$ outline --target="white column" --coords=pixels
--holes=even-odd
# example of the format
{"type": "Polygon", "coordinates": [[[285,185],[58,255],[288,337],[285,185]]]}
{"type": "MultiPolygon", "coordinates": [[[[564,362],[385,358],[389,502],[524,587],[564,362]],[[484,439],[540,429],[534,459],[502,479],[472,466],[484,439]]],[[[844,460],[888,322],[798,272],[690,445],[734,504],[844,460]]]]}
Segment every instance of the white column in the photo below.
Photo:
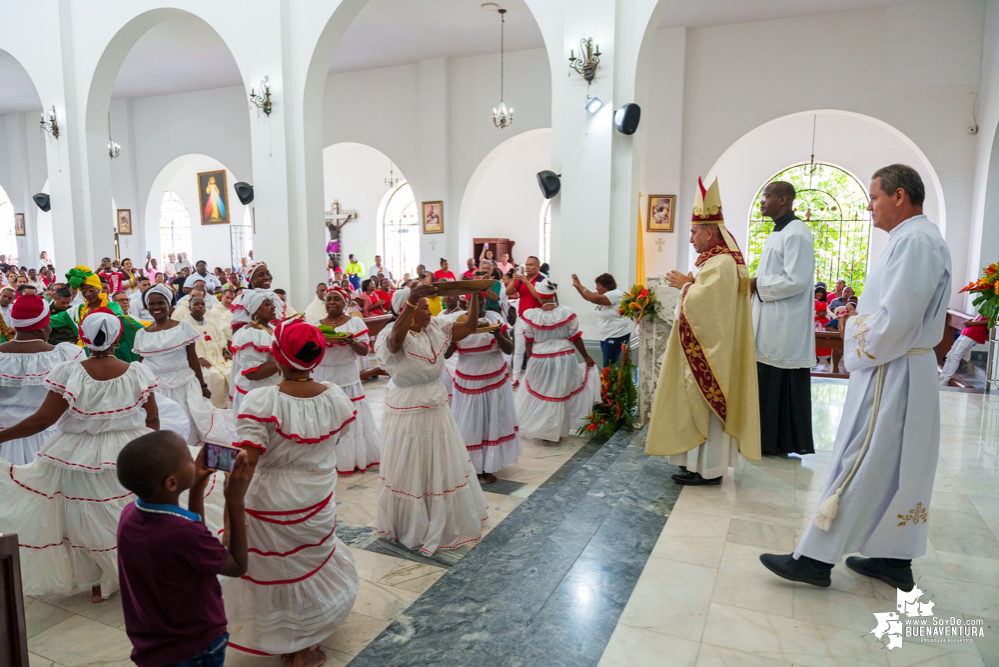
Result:
{"type": "Polygon", "coordinates": [[[409,175],[420,212],[422,226],[422,201],[443,201],[444,234],[423,234],[421,225],[421,239],[420,254],[421,262],[432,272],[438,270],[440,257],[450,258],[455,267],[459,266],[457,242],[458,236],[459,202],[449,199],[449,161],[448,157],[449,117],[449,78],[448,63],[445,58],[420,61],[419,121],[421,166],[418,174],[409,175]]]}

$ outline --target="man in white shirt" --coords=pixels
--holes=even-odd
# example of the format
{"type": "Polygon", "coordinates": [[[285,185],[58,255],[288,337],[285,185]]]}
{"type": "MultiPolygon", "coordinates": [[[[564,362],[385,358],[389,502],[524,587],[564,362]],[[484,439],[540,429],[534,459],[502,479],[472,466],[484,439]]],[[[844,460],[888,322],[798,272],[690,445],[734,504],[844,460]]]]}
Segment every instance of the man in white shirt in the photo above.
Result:
{"type": "Polygon", "coordinates": [[[148,277],[143,276],[138,278],[138,291],[130,297],[130,305],[128,313],[136,319],[149,322],[154,320],[146,308],[143,302],[143,294],[150,288],[151,284],[148,277]]]}
{"type": "Polygon", "coordinates": [[[370,278],[376,278],[380,272],[386,277],[393,281],[392,273],[382,266],[382,259],[380,255],[376,255],[374,258],[374,266],[370,267],[368,273],[370,278]]]}
{"type": "Polygon", "coordinates": [[[811,231],[794,213],[795,188],[789,183],[777,180],[764,188],[760,203],[761,214],[774,220],[774,228],[765,241],[756,276],[751,283],[759,397],[762,455],[814,454],[811,423],[811,390],[810,369],[815,364],[814,299],[812,287],[815,269],[814,243],[811,231]]]}
{"type": "Polygon", "coordinates": [[[175,273],[180,273],[182,269],[187,268],[190,270],[192,267],[190,262],[188,261],[186,253],[182,252],[179,255],[179,260],[175,264],[175,273]]]}
{"type": "Polygon", "coordinates": [[[202,280],[208,293],[213,294],[220,290],[222,286],[217,277],[213,274],[207,273],[207,263],[203,260],[199,260],[196,264],[196,271],[187,277],[182,288],[186,294],[189,294],[194,285],[197,280],[202,280]]]}

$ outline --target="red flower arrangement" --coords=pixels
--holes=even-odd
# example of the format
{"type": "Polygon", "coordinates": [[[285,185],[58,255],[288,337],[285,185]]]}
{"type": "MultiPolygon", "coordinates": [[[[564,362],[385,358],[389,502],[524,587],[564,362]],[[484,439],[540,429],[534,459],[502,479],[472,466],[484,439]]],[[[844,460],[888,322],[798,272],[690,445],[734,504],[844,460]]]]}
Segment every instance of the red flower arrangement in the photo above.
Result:
{"type": "Polygon", "coordinates": [[[654,313],[657,301],[653,293],[643,286],[636,284],[627,292],[623,296],[619,303],[618,313],[623,316],[638,322],[642,319],[643,315],[648,312],[654,313]]]}
{"type": "Polygon", "coordinates": [[[609,437],[621,427],[633,430],[637,407],[637,388],[634,381],[634,367],[631,363],[628,345],[622,344],[623,352],[621,361],[602,370],[600,374],[601,386],[601,402],[595,405],[591,414],[586,417],[587,425],[579,428],[576,433],[580,436],[593,435],[602,435],[609,437]]]}

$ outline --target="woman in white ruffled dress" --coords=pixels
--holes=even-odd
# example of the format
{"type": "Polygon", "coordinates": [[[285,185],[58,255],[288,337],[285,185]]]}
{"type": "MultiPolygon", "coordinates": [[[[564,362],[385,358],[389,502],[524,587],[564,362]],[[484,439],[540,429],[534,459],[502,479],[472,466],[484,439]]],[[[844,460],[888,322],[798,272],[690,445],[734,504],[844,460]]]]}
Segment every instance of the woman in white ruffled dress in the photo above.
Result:
{"type": "Polygon", "coordinates": [[[351,298],[341,287],[335,287],[327,290],[324,302],[327,314],[326,318],[310,323],[320,327],[322,332],[349,334],[343,338],[326,337],[326,350],[321,363],[314,370],[313,377],[316,381],[333,383],[339,386],[351,400],[357,413],[357,419],[347,434],[340,438],[336,445],[337,469],[341,476],[364,471],[368,468],[379,464],[381,435],[375,422],[371,408],[366,398],[360,376],[358,357],[368,357],[371,350],[369,332],[363,319],[349,316],[345,310],[351,298]]]}
{"type": "Polygon", "coordinates": [[[34,461],[22,467],[0,462],[0,533],[18,533],[23,590],[25,595],[69,594],[89,588],[96,603],[118,589],[116,533],[122,508],[135,498],[118,481],[116,471],[117,455],[130,440],[160,427],[155,397],[156,379],[142,364],[125,362],[113,357],[114,347],[121,333],[121,322],[109,309],[101,308],[90,312],[81,323],[80,335],[90,351],[90,359],[67,361],[53,367],[44,380],[48,393],[36,413],[0,433],[0,442],[29,437],[55,424],[59,431],[40,449],[34,461]]]}
{"type": "Polygon", "coordinates": [[[418,549],[431,556],[439,549],[452,549],[481,540],[481,524],[487,519],[485,498],[468,455],[461,433],[447,404],[447,392],[441,381],[445,352],[452,342],[459,342],[475,332],[479,306],[474,300],[465,322],[452,322],[432,317],[426,297],[434,295],[437,289],[431,285],[420,285],[412,290],[399,290],[393,296],[392,310],[400,316],[379,334],[375,348],[379,364],[390,373],[382,429],[383,436],[378,497],[377,527],[380,534],[399,541],[408,549],[418,549]]]}
{"type": "Polygon", "coordinates": [[[317,328],[295,318],[275,327],[275,355],[283,379],[279,385],[253,389],[245,396],[237,426],[237,445],[247,451],[253,475],[245,497],[249,559],[246,576],[222,581],[231,648],[255,654],[282,655],[290,667],[310,667],[323,663],[324,656],[317,646],[346,621],[358,593],[358,578],[349,549],[334,534],[336,526],[337,441],[353,427],[356,413],[353,404],[339,386],[310,379],[310,372],[323,358],[326,342],[317,328]]]}
{"type": "MultiPolygon", "coordinates": [[[[444,321],[449,321],[454,322],[461,316],[465,314],[458,296],[445,296],[441,298],[444,309],[435,317],[444,321]]],[[[447,391],[449,401],[453,400],[454,384],[454,375],[458,360],[456,355],[446,355],[444,366],[444,372],[441,376],[441,380],[447,391]]]]}
{"type": "MultiPolygon", "coordinates": [[[[516,412],[510,377],[510,371],[504,355],[512,353],[513,345],[506,333],[507,327],[498,312],[484,311],[481,317],[501,327],[490,333],[473,334],[448,349],[457,362],[453,375],[454,391],[451,404],[453,413],[480,481],[494,484],[498,480],[493,473],[506,466],[516,464],[521,450],[516,412]]],[[[484,297],[477,295],[480,308],[484,306],[484,297]]]]}
{"type": "Polygon", "coordinates": [[[526,350],[529,360],[522,385],[515,399],[522,437],[557,441],[585,424],[584,418],[591,413],[594,404],[600,401],[600,377],[594,361],[587,353],[582,342],[576,314],[568,307],[556,303],[556,285],[547,278],[534,285],[542,306],[524,312],[526,350]],[[586,362],[579,364],[574,357],[577,350],[586,362]]]}
{"type": "Polygon", "coordinates": [[[271,323],[277,312],[277,303],[280,299],[274,292],[261,289],[241,295],[244,310],[236,312],[233,320],[234,328],[237,324],[237,318],[249,313],[248,323],[238,322],[241,326],[235,330],[230,346],[233,356],[233,361],[230,385],[233,413],[237,419],[240,414],[242,400],[251,389],[275,385],[280,381],[279,370],[271,352],[273,337],[271,323]]]}
{"type": "Polygon", "coordinates": [[[170,318],[170,290],[162,285],[154,285],[142,295],[144,305],[154,321],[150,327],[136,331],[133,350],[140,358],[141,363],[156,376],[159,392],[180,404],[187,414],[191,425],[187,439],[188,446],[197,446],[204,442],[227,443],[232,442],[234,431],[233,418],[230,411],[217,408],[210,402],[211,394],[204,380],[195,349],[201,333],[187,322],[180,322],[170,318]]]}
{"type": "MultiPolygon", "coordinates": [[[[54,346],[47,343],[50,332],[48,303],[39,295],[22,295],[12,305],[10,325],[17,331],[14,339],[0,345],[0,432],[32,415],[43,402],[48,391],[44,381],[51,370],[62,362],[85,358],[84,349],[70,343],[61,343],[54,346]]],[[[51,428],[35,435],[6,442],[0,445],[0,458],[14,465],[24,465],[31,462],[42,445],[55,434],[55,429],[51,428]]]]}

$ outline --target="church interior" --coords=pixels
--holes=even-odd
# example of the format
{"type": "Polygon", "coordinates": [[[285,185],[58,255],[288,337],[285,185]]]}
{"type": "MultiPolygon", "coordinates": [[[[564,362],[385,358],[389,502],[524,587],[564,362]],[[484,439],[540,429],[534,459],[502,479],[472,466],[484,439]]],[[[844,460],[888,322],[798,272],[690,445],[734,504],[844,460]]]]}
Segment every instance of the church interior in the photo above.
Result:
{"type": "MultiPolygon", "coordinates": [[[[872,174],[889,164],[909,165],[926,185],[922,213],[936,226],[950,253],[951,288],[937,360],[940,370],[980,306],[975,294],[960,289],[999,262],[999,0],[428,0],[174,0],[0,0],[0,256],[0,263],[36,269],[43,251],[59,282],[73,266],[98,267],[104,257],[164,271],[182,256],[235,272],[265,261],[292,314],[305,310],[322,286],[357,259],[365,280],[376,256],[394,288],[420,276],[416,266],[462,273],[490,252],[540,264],[578,326],[576,359],[601,361],[602,321],[585,290],[605,273],[623,290],[646,287],[660,305],[629,325],[635,427],[597,434],[575,430],[553,442],[520,433],[520,457],[481,486],[489,511],[480,541],[427,555],[379,535],[384,466],[339,477],[335,486],[336,536],[350,551],[357,574],[356,600],[342,624],[320,644],[327,665],[653,666],[999,665],[999,369],[995,333],[969,343],[939,386],[939,444],[923,554],[912,559],[912,573],[935,622],[977,628],[964,642],[906,635],[892,650],[875,614],[895,611],[902,590],[837,564],[826,589],[781,579],[761,566],[760,554],[795,552],[838,469],[837,437],[854,383],[833,306],[816,324],[814,365],[808,369],[813,448],[803,455],[735,457],[717,484],[674,484],[674,457],[646,454],[648,422],[687,412],[685,393],[656,387],[668,342],[681,321],[682,300],[667,276],[700,270],[690,212],[703,203],[698,183],[718,185],[727,228],[754,279],[772,224],[759,207],[767,183],[791,182],[797,191],[794,212],[814,234],[814,277],[831,299],[838,280],[861,299],[879,261],[888,262],[892,236],[871,221],[872,174]]],[[[134,664],[120,593],[95,604],[86,592],[17,595],[4,583],[1,619],[18,618],[28,654],[4,664],[38,667],[111,667],[134,664]]],[[[392,377],[369,373],[366,359],[359,372],[375,424],[384,431],[392,410],[392,377]]],[[[291,658],[229,647],[224,665],[291,666],[291,658]]],[[[529,383],[513,384],[518,408],[529,383]]]]}

